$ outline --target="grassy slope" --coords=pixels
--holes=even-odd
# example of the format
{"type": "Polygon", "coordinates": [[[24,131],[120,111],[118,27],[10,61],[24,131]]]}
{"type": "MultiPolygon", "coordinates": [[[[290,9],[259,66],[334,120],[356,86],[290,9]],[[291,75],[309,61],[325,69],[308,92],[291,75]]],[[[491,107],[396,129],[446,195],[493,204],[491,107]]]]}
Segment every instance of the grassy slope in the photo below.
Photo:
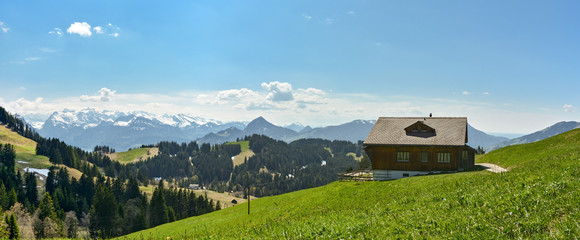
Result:
{"type": "Polygon", "coordinates": [[[241,147],[241,153],[236,156],[233,158],[233,162],[234,166],[237,166],[244,163],[245,159],[253,156],[256,154],[250,149],[249,148],[249,141],[241,141],[237,142],[230,142],[225,144],[239,144],[241,147]]]}
{"type": "Polygon", "coordinates": [[[159,150],[158,148],[138,148],[123,152],[108,154],[107,155],[113,160],[114,160],[118,161],[123,164],[126,164],[139,161],[144,160],[150,157],[153,157],[157,155],[159,150]]]}
{"type": "MultiPolygon", "coordinates": [[[[23,137],[2,125],[0,125],[0,143],[5,144],[9,144],[13,145],[16,153],[16,168],[20,170],[24,169],[26,167],[41,169],[46,169],[53,165],[46,156],[36,155],[36,142],[30,139],[23,137]]],[[[57,165],[57,167],[63,167],[67,168],[70,176],[79,179],[82,173],[76,169],[70,168],[63,165],[57,165]]]]}
{"type": "Polygon", "coordinates": [[[187,238],[221,239],[288,238],[377,238],[462,238],[475,239],[508,238],[580,238],[580,167],[580,128],[540,142],[509,147],[497,150],[482,157],[479,162],[492,162],[512,169],[508,172],[499,174],[486,171],[479,171],[416,177],[384,182],[337,182],[321,187],[256,200],[251,202],[252,214],[248,216],[245,204],[201,216],[186,219],[129,235],[123,238],[180,238],[187,234],[187,238]]]}

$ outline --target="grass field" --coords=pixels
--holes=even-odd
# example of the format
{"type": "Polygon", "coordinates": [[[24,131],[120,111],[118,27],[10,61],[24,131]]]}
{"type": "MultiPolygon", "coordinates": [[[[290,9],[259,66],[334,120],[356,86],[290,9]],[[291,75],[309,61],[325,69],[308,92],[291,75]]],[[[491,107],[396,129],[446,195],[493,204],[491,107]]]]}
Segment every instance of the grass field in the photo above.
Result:
{"type": "Polygon", "coordinates": [[[495,163],[512,170],[504,173],[493,173],[486,171],[477,171],[406,178],[398,180],[381,182],[335,182],[324,186],[256,200],[251,202],[252,214],[248,216],[246,204],[160,226],[125,236],[120,239],[179,239],[183,238],[194,239],[299,239],[306,238],[339,239],[366,238],[371,239],[422,238],[435,239],[556,238],[580,239],[580,143],[580,128],[540,142],[509,147],[491,152],[481,157],[478,161],[495,163]]]}
{"type": "Polygon", "coordinates": [[[237,155],[233,158],[233,162],[234,166],[237,166],[244,163],[245,159],[253,156],[256,154],[250,149],[249,148],[249,141],[241,141],[237,142],[230,142],[225,144],[237,144],[241,146],[241,153],[237,155]]]}
{"type": "Polygon", "coordinates": [[[127,151],[117,153],[107,154],[107,156],[113,160],[119,161],[120,163],[125,164],[131,163],[139,161],[146,160],[147,158],[156,156],[158,154],[159,150],[158,148],[138,148],[127,151]]]}
{"type": "MultiPolygon", "coordinates": [[[[36,142],[30,139],[21,136],[2,125],[0,125],[0,143],[5,144],[9,144],[13,145],[16,153],[16,169],[22,170],[27,167],[39,169],[46,169],[54,165],[49,162],[49,158],[45,156],[36,155],[36,142]]],[[[82,174],[79,170],[67,167],[63,165],[55,165],[58,167],[65,167],[69,173],[70,176],[79,179],[82,174]]]]}
{"type": "Polygon", "coordinates": [[[47,157],[41,156],[36,155],[36,142],[30,139],[23,137],[2,125],[0,125],[0,144],[9,144],[13,145],[16,153],[16,168],[21,170],[26,167],[41,169],[50,167],[52,165],[47,157]]]}

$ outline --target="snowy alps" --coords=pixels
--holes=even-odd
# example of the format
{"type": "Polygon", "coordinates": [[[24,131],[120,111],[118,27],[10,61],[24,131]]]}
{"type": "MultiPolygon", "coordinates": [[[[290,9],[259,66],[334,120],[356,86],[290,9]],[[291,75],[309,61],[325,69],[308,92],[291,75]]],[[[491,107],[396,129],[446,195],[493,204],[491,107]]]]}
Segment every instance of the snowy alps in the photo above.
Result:
{"type": "MultiPolygon", "coordinates": [[[[97,145],[107,145],[119,151],[165,141],[186,142],[195,141],[216,144],[231,141],[255,134],[260,134],[288,142],[304,138],[319,138],[331,140],[345,140],[353,142],[364,140],[374,125],[375,120],[356,120],[339,125],[313,128],[298,123],[294,123],[283,127],[272,124],[262,117],[258,117],[250,122],[223,122],[212,119],[207,119],[189,114],[159,115],[143,112],[98,111],[94,109],[84,109],[79,111],[67,110],[55,112],[43,122],[35,121],[35,118],[24,117],[42,136],[47,137],[58,138],[67,143],[90,151],[97,145]]],[[[469,145],[473,147],[481,146],[485,148],[492,145],[497,144],[507,139],[486,134],[469,126],[469,145]]]]}
{"type": "Polygon", "coordinates": [[[224,123],[216,120],[203,118],[186,114],[164,115],[157,115],[145,112],[133,112],[129,113],[108,111],[98,111],[94,109],[84,109],[79,111],[67,110],[55,112],[43,123],[30,121],[40,134],[46,137],[54,137],[87,150],[91,150],[95,145],[106,145],[121,150],[138,147],[144,144],[154,144],[160,141],[171,141],[186,142],[194,140],[211,132],[217,132],[232,127],[245,128],[246,122],[232,122],[224,123]]]}

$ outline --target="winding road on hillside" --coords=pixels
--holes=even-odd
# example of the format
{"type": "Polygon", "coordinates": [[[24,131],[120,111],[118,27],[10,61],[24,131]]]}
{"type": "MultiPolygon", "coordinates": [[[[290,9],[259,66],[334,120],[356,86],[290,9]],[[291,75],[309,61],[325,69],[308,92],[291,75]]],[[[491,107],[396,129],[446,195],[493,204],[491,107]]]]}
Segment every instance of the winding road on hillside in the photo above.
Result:
{"type": "Polygon", "coordinates": [[[495,164],[489,163],[479,163],[475,165],[478,165],[483,167],[487,170],[491,172],[498,173],[510,171],[506,169],[499,166],[495,164]]]}

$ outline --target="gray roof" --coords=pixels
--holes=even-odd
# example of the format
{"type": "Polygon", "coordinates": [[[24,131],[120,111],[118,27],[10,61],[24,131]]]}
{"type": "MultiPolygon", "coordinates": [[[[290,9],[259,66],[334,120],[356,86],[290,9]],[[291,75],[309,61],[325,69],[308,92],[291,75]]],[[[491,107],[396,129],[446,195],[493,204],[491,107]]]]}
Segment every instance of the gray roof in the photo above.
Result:
{"type": "Polygon", "coordinates": [[[463,117],[429,117],[425,118],[421,117],[380,117],[365,140],[363,145],[428,145],[451,146],[464,146],[467,142],[467,118],[463,117]],[[419,121],[435,130],[435,134],[425,133],[407,133],[404,129],[418,122],[419,121]]]}

